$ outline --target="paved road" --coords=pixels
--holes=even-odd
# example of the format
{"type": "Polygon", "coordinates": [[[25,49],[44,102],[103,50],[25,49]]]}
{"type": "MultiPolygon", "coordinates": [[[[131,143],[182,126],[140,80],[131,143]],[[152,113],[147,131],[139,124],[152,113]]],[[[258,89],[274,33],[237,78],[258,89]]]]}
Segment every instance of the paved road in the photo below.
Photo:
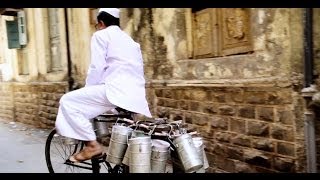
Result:
{"type": "Polygon", "coordinates": [[[12,122],[6,121],[0,119],[0,158],[0,173],[48,173],[46,165],[45,157],[44,153],[45,145],[45,141],[48,134],[50,130],[42,129],[38,129],[31,126],[16,122],[12,122]]]}
{"type": "MultiPolygon", "coordinates": [[[[49,129],[38,129],[32,126],[24,124],[17,122],[11,122],[0,119],[0,157],[0,173],[48,173],[45,158],[45,142],[47,137],[51,130],[49,129]]],[[[167,172],[172,173],[172,167],[168,166],[167,172]]],[[[107,172],[103,167],[100,171],[107,172]]],[[[81,170],[81,172],[87,172],[89,171],[81,170]]],[[[104,150],[107,151],[107,149],[104,150]]]]}

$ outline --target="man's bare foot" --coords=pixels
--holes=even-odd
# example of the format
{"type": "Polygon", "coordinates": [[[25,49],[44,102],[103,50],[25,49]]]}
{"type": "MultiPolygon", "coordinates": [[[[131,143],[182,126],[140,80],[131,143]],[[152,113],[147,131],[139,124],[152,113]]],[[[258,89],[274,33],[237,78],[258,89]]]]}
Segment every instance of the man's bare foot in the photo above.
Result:
{"type": "Polygon", "coordinates": [[[70,161],[76,163],[76,162],[80,162],[91,159],[93,157],[102,154],[103,150],[100,144],[96,141],[89,141],[87,142],[86,143],[86,147],[81,151],[80,152],[73,155],[69,158],[70,161]]]}

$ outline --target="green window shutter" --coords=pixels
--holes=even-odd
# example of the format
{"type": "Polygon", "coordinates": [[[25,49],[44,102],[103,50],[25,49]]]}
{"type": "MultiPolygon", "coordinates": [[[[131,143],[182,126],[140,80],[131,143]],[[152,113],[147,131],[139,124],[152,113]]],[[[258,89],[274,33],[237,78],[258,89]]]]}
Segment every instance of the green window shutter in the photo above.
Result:
{"type": "Polygon", "coordinates": [[[19,38],[18,21],[16,20],[12,21],[6,21],[7,35],[8,43],[8,47],[9,49],[13,49],[20,48],[21,47],[19,42],[19,38]]]}
{"type": "Polygon", "coordinates": [[[25,13],[24,11],[20,11],[17,13],[18,19],[18,23],[19,39],[20,45],[25,45],[27,44],[27,40],[26,23],[25,13]]]}

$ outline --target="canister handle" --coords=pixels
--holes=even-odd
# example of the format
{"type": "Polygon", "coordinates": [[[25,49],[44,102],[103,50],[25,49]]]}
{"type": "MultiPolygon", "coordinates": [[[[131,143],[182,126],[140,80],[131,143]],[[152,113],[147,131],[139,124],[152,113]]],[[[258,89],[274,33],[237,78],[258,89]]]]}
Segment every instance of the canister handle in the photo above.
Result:
{"type": "Polygon", "coordinates": [[[136,126],[134,130],[137,130],[139,126],[139,121],[140,123],[139,119],[135,124],[136,124],[136,126]]]}
{"type": "Polygon", "coordinates": [[[148,135],[151,136],[155,130],[157,126],[158,125],[154,125],[153,129],[149,131],[148,135]]]}

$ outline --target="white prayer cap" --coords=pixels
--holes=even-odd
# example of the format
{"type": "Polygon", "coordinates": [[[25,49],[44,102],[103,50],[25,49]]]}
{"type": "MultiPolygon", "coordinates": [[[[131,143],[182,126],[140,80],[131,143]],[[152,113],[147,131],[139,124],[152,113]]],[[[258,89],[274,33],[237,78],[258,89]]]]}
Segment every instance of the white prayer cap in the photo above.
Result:
{"type": "Polygon", "coordinates": [[[99,11],[99,13],[102,12],[102,11],[107,13],[111,15],[116,18],[120,18],[119,17],[120,10],[117,8],[100,8],[99,11]]]}

